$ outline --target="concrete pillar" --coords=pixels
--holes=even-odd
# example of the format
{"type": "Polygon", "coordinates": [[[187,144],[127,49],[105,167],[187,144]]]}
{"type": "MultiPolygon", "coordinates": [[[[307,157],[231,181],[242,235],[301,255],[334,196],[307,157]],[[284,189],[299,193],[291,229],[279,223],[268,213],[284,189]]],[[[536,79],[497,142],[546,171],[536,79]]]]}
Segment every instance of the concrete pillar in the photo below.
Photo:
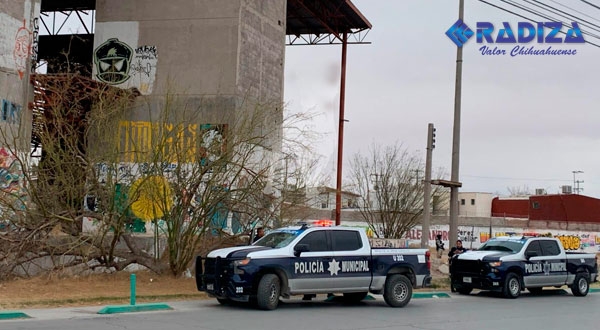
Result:
{"type": "MultiPolygon", "coordinates": [[[[184,95],[190,108],[198,108],[204,123],[211,123],[226,113],[234,114],[252,108],[258,103],[267,104],[272,113],[270,124],[281,126],[282,115],[285,42],[286,0],[127,0],[98,0],[96,4],[96,22],[94,42],[94,78],[122,88],[136,87],[144,97],[144,104],[153,104],[155,112],[161,107],[165,96],[171,94],[184,95]]],[[[148,109],[138,109],[131,115],[131,120],[148,120],[148,109]]]]}
{"type": "MultiPolygon", "coordinates": [[[[0,0],[0,155],[4,155],[5,148],[17,148],[23,151],[29,151],[31,132],[31,112],[28,107],[32,94],[31,86],[29,83],[30,73],[32,69],[32,56],[37,55],[37,30],[40,4],[39,0],[0,0]]],[[[0,163],[7,164],[6,156],[0,156],[0,163]]]]}

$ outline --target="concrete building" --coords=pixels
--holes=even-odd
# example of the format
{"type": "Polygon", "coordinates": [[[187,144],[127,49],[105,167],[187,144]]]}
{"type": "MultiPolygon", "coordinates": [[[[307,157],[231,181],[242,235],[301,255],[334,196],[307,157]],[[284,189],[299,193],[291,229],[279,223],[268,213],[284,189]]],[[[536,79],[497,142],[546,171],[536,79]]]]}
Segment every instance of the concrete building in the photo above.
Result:
{"type": "MultiPolygon", "coordinates": [[[[40,10],[40,0],[0,0],[0,133],[0,145],[1,149],[18,147],[23,151],[28,151],[31,133],[31,113],[27,110],[32,91],[29,80],[32,69],[32,56],[36,56],[37,52],[38,15],[40,10]]],[[[2,163],[7,163],[6,159],[2,159],[2,163]]]]}
{"type": "Polygon", "coordinates": [[[459,216],[480,217],[489,217],[491,214],[491,204],[493,198],[493,194],[489,193],[475,192],[460,192],[458,197],[459,205],[459,216]]]}

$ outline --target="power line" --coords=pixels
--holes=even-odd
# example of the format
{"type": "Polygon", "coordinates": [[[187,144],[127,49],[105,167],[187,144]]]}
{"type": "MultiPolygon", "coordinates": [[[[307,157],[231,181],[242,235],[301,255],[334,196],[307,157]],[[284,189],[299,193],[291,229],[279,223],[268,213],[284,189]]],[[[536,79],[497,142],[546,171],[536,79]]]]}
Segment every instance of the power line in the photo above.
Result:
{"type": "MultiPolygon", "coordinates": [[[[537,21],[528,17],[527,17],[515,12],[497,5],[490,3],[484,0],[479,0],[479,1],[488,5],[509,13],[521,18],[534,22],[538,22],[537,21]]],[[[585,42],[596,47],[600,48],[600,45],[586,40],[585,42]]],[[[566,34],[562,31],[559,32],[564,34],[566,34]]]]}
{"type": "Polygon", "coordinates": [[[593,7],[595,7],[595,8],[600,10],[600,7],[585,0],[580,0],[583,2],[593,7]]]}
{"type": "Polygon", "coordinates": [[[476,178],[486,179],[501,180],[506,180],[527,181],[539,181],[558,182],[572,182],[572,180],[560,179],[546,179],[526,178],[504,177],[483,176],[473,175],[461,175],[465,177],[476,178]]]}
{"type": "MultiPolygon", "coordinates": [[[[525,6],[520,4],[515,3],[515,1],[507,0],[499,0],[501,1],[508,4],[530,13],[541,17],[548,20],[553,21],[561,22],[563,24],[571,28],[573,27],[568,23],[564,22],[560,19],[553,17],[534,9],[525,6]]],[[[600,40],[600,36],[584,31],[582,31],[582,34],[590,36],[595,38],[600,40]]],[[[524,0],[527,1],[528,3],[528,0],[524,0]]],[[[563,34],[565,34],[564,31],[563,34]]]]}
{"type": "MultiPolygon", "coordinates": [[[[596,31],[600,32],[600,26],[594,23],[592,23],[575,15],[571,14],[559,9],[547,4],[541,2],[537,0],[524,0],[524,1],[533,5],[551,12],[557,15],[566,19],[575,19],[579,24],[583,26],[588,27],[596,31]],[[544,7],[551,8],[546,10],[544,7]]],[[[597,34],[595,38],[598,38],[597,34]]]]}
{"type": "Polygon", "coordinates": [[[554,0],[548,0],[550,1],[568,9],[569,9],[582,15],[594,20],[598,22],[600,22],[600,20],[597,19],[581,11],[580,11],[568,6],[554,0]]]}

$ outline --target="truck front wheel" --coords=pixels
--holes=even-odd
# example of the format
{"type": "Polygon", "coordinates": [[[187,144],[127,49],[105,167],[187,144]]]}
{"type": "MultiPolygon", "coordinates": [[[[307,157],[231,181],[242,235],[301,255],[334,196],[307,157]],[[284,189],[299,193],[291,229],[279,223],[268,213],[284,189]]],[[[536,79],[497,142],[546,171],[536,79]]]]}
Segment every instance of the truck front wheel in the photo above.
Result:
{"type": "Polygon", "coordinates": [[[576,274],[574,281],[571,286],[571,290],[574,296],[578,296],[582,297],[587,295],[589,290],[589,283],[588,274],[584,272],[581,272],[576,274]]]}
{"type": "Polygon", "coordinates": [[[412,285],[409,279],[403,275],[395,274],[393,275],[389,275],[386,280],[384,290],[384,299],[387,304],[392,307],[403,307],[408,304],[412,297],[412,285]]]}
{"type": "Polygon", "coordinates": [[[508,273],[506,276],[504,283],[503,291],[503,295],[507,298],[515,299],[515,298],[519,297],[521,290],[521,282],[520,278],[517,274],[513,273],[508,273]]]}
{"type": "Polygon", "coordinates": [[[259,309],[266,310],[272,310],[277,308],[279,300],[280,292],[280,281],[277,275],[273,274],[265,274],[261,279],[259,283],[257,291],[256,304],[259,309]]]}

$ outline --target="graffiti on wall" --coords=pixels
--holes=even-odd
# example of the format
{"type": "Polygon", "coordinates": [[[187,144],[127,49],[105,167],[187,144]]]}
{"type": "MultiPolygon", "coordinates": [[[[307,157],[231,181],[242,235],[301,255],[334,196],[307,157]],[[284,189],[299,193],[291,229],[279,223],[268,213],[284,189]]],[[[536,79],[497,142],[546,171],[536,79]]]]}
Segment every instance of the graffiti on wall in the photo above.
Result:
{"type": "Polygon", "coordinates": [[[143,121],[120,121],[119,126],[119,142],[118,149],[126,162],[145,162],[152,154],[154,146],[161,144],[166,163],[195,162],[199,159],[203,165],[207,165],[219,157],[224,152],[225,144],[225,135],[226,125],[198,124],[183,124],[155,123],[143,121]]]}
{"type": "Polygon", "coordinates": [[[20,123],[22,107],[10,101],[2,99],[0,102],[0,122],[5,122],[11,124],[18,124],[20,123]]]}
{"type": "Polygon", "coordinates": [[[18,74],[19,72],[19,76],[22,80],[27,68],[27,63],[29,56],[31,52],[32,38],[32,33],[26,26],[26,20],[23,20],[23,24],[17,31],[15,37],[15,45],[13,51],[13,57],[18,74]]]}
{"type": "Polygon", "coordinates": [[[146,45],[135,48],[131,69],[131,74],[132,78],[129,84],[137,87],[140,92],[145,95],[150,94],[152,91],[155,78],[158,59],[156,46],[151,46],[146,45]]]}
{"type": "Polygon", "coordinates": [[[96,78],[105,83],[112,85],[116,85],[126,82],[130,77],[129,72],[130,70],[133,51],[131,47],[125,43],[120,41],[116,38],[111,38],[96,48],[93,55],[95,66],[96,64],[96,78]]]}
{"type": "Polygon", "coordinates": [[[575,235],[559,235],[555,237],[558,238],[561,242],[563,246],[566,250],[578,250],[580,249],[582,245],[582,241],[580,237],[575,235]]]}
{"type": "Polygon", "coordinates": [[[137,88],[141,94],[147,95],[152,93],[154,83],[155,79],[158,59],[158,52],[156,46],[149,45],[145,45],[134,47],[116,38],[110,38],[100,45],[94,50],[94,60],[96,72],[96,78],[101,81],[111,85],[122,85],[121,88],[137,88]]]}
{"type": "Polygon", "coordinates": [[[6,150],[3,146],[0,150],[0,190],[10,193],[17,196],[23,196],[25,193],[22,180],[23,176],[22,168],[19,162],[10,150],[6,150]]]}
{"type": "MultiPolygon", "coordinates": [[[[522,228],[493,228],[491,237],[522,236],[535,236],[554,237],[559,239],[566,250],[573,251],[577,251],[596,252],[600,251],[600,232],[559,231],[555,230],[538,230],[522,228]]],[[[490,239],[490,227],[481,227],[459,226],[458,231],[458,238],[463,240],[463,244],[468,248],[477,248],[490,239]]],[[[442,239],[447,242],[450,246],[454,246],[448,241],[449,235],[449,225],[434,225],[430,227],[429,242],[429,246],[435,246],[435,238],[438,234],[442,235],[442,239]]],[[[417,226],[408,232],[405,237],[411,246],[420,244],[422,233],[421,227],[417,226]]]]}
{"type": "Polygon", "coordinates": [[[33,20],[32,45],[31,43],[31,73],[35,73],[38,66],[38,57],[39,35],[39,18],[35,17],[33,20]]]}

